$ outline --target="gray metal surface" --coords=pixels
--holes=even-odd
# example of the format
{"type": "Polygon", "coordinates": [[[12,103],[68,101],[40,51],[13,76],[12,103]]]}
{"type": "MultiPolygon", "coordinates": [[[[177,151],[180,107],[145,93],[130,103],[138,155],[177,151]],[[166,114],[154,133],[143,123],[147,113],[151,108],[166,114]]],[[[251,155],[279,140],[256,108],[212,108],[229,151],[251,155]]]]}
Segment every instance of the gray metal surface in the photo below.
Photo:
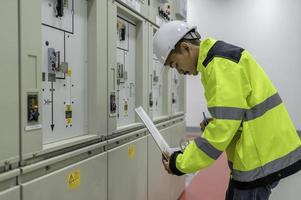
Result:
{"type": "MultiPolygon", "coordinates": [[[[8,172],[2,173],[0,175],[0,193],[6,193],[4,194],[11,193],[12,192],[8,192],[12,189],[17,187],[17,180],[20,173],[20,171],[19,169],[15,169],[8,172]]],[[[12,194],[8,195],[10,196],[12,194]]]]}
{"type": "Polygon", "coordinates": [[[149,49],[148,55],[149,73],[149,81],[148,94],[152,93],[153,104],[152,108],[148,103],[148,108],[150,116],[155,120],[161,119],[168,116],[170,112],[169,101],[169,92],[168,92],[170,87],[169,80],[170,73],[168,69],[169,68],[164,67],[160,68],[160,64],[158,62],[155,58],[153,52],[153,37],[157,29],[154,25],[150,24],[149,23],[148,39],[149,39],[148,43],[149,49]],[[160,81],[154,84],[154,70],[156,70],[156,74],[160,81]],[[155,102],[158,101],[157,103],[155,102]],[[157,106],[155,105],[158,104],[157,106]]]}
{"type": "Polygon", "coordinates": [[[88,128],[88,134],[99,135],[107,135],[107,111],[108,103],[106,98],[103,97],[108,96],[107,91],[107,31],[105,31],[104,27],[107,27],[107,1],[88,0],[88,9],[89,13],[88,22],[88,65],[89,63],[88,72],[88,128]]]}
{"type": "Polygon", "coordinates": [[[20,200],[20,188],[21,187],[17,186],[15,187],[14,187],[10,189],[0,192],[0,199],[3,200],[20,200]]]}
{"type": "MultiPolygon", "coordinates": [[[[170,192],[171,196],[170,200],[176,200],[181,195],[185,188],[185,180],[186,176],[184,175],[182,176],[173,176],[171,177],[170,192]]],[[[171,143],[171,147],[179,147],[180,140],[185,137],[185,122],[183,121],[179,123],[178,123],[171,127],[170,126],[171,143]]]]}
{"type": "Polygon", "coordinates": [[[22,184],[22,200],[51,200],[55,199],[60,200],[66,199],[79,200],[87,199],[88,200],[107,200],[107,153],[103,153],[64,168],[47,175],[22,184]],[[72,176],[77,177],[79,176],[74,176],[75,173],[79,174],[80,179],[71,177],[72,176]],[[71,181],[74,179],[76,181],[71,181]]]}
{"type": "Polygon", "coordinates": [[[271,195],[270,200],[293,200],[300,199],[301,193],[300,187],[301,181],[301,172],[298,172],[298,173],[281,180],[277,186],[272,190],[272,194],[271,195]]]}
{"type": "Polygon", "coordinates": [[[148,0],[118,0],[116,1],[123,5],[132,10],[133,11],[138,13],[144,17],[148,18],[148,0]]]}
{"type": "Polygon", "coordinates": [[[18,0],[6,0],[4,1],[0,1],[0,11],[1,15],[0,22],[1,29],[0,34],[0,58],[1,62],[0,85],[1,96],[0,101],[0,112],[2,113],[0,116],[1,128],[0,151],[0,165],[2,165],[3,161],[18,157],[19,151],[19,113],[18,82],[18,21],[18,0]]]}
{"type": "MultiPolygon", "coordinates": [[[[161,152],[155,143],[152,137],[148,135],[148,200],[156,200],[160,199],[169,200],[171,196],[170,191],[171,180],[172,176],[168,174],[165,170],[161,161],[161,152]]],[[[163,136],[169,145],[171,144],[171,139],[170,128],[167,128],[160,130],[160,132],[163,136]]]]}
{"type": "Polygon", "coordinates": [[[138,139],[120,146],[112,150],[108,150],[108,200],[143,200],[147,199],[147,140],[146,136],[138,139]]]}
{"type": "MultiPolygon", "coordinates": [[[[38,151],[42,149],[42,132],[41,125],[42,119],[40,114],[39,121],[32,124],[27,121],[27,95],[30,94],[40,95],[41,87],[41,82],[42,78],[40,66],[41,66],[41,40],[42,42],[41,33],[41,7],[40,0],[29,0],[27,1],[19,1],[20,11],[20,75],[20,80],[21,108],[20,116],[21,124],[21,131],[22,139],[21,150],[22,154],[26,154],[32,152],[38,151]],[[31,127],[30,129],[27,127],[31,127]]],[[[37,97],[40,99],[39,105],[43,105],[40,96],[37,97]]],[[[39,106],[39,112],[42,112],[41,106],[39,106]]]]}

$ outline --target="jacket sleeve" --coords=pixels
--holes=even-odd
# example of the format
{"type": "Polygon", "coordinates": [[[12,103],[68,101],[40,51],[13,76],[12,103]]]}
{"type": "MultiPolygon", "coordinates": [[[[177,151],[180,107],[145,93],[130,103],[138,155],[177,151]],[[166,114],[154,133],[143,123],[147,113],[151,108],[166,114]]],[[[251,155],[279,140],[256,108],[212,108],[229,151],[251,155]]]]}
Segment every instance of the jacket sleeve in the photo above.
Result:
{"type": "Polygon", "coordinates": [[[240,64],[224,58],[220,58],[216,57],[210,62],[206,69],[208,74],[209,74],[205,88],[205,94],[207,101],[208,109],[214,119],[208,124],[203,133],[202,136],[196,138],[186,147],[184,153],[173,155],[173,160],[170,160],[170,167],[172,171],[174,168],[183,173],[193,173],[212,164],[222,153],[230,143],[233,137],[241,125],[246,109],[248,109],[247,100],[247,96],[251,93],[251,88],[248,80],[240,64]]]}

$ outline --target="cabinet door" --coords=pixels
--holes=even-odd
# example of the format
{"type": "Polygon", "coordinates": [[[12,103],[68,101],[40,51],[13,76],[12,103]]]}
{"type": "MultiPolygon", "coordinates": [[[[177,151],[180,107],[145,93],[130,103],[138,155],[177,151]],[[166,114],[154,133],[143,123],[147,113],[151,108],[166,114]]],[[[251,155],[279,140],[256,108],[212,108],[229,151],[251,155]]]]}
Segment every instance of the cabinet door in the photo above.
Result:
{"type": "MultiPolygon", "coordinates": [[[[167,173],[164,168],[161,159],[162,154],[157,145],[152,137],[153,136],[148,136],[148,200],[166,199],[166,200],[170,199],[170,190],[171,180],[172,176],[167,173]]],[[[167,129],[160,130],[160,132],[169,145],[171,145],[171,138],[170,129],[172,128],[165,128],[167,129]]]]}
{"type": "MultiPolygon", "coordinates": [[[[178,199],[180,195],[181,195],[185,188],[185,181],[186,175],[182,175],[184,176],[172,176],[171,179],[171,200],[178,199]]],[[[179,122],[181,123],[178,123],[173,126],[172,127],[170,131],[171,131],[171,146],[174,147],[179,147],[180,140],[184,137],[185,137],[185,123],[183,122],[179,122]]]]}
{"type": "Polygon", "coordinates": [[[147,199],[147,141],[146,136],[120,146],[111,150],[109,150],[108,155],[108,200],[142,200],[147,199]]]}

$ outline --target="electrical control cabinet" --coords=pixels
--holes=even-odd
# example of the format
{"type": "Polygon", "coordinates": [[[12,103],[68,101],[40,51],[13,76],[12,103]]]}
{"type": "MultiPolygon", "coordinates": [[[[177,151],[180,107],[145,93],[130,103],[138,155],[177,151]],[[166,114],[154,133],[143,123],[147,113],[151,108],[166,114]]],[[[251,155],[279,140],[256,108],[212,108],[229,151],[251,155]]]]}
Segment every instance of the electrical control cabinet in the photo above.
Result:
{"type": "Polygon", "coordinates": [[[0,34],[0,58],[1,62],[0,66],[1,70],[0,77],[0,89],[1,93],[0,102],[0,108],[1,114],[0,118],[1,124],[0,155],[0,168],[8,162],[19,162],[19,105],[19,99],[18,92],[19,88],[18,75],[19,71],[18,44],[18,0],[7,0],[5,1],[0,1],[0,11],[1,15],[0,22],[1,29],[0,34]],[[10,20],[8,24],[8,19],[10,20]]]}
{"type": "Polygon", "coordinates": [[[183,113],[185,108],[184,106],[185,96],[185,89],[184,91],[185,85],[185,78],[184,76],[179,74],[175,69],[170,69],[171,77],[171,114],[173,115],[177,115],[183,113]]]}
{"type": "Polygon", "coordinates": [[[109,2],[108,25],[108,41],[117,41],[109,43],[108,52],[109,61],[108,91],[109,95],[108,99],[109,103],[109,134],[114,131],[121,131],[127,128],[137,126],[138,119],[136,118],[134,108],[141,105],[146,107],[147,81],[147,24],[143,19],[122,5],[116,2],[109,2]]]}
{"type": "Polygon", "coordinates": [[[184,108],[185,82],[183,77],[175,75],[161,64],[153,54],[152,40],[159,23],[174,19],[173,2],[137,0],[29,0],[23,1],[7,0],[0,3],[0,10],[3,15],[0,22],[3,29],[0,33],[1,38],[0,56],[3,72],[0,79],[3,94],[1,99],[2,123],[2,137],[0,144],[0,172],[4,177],[8,173],[13,173],[13,177],[0,182],[0,199],[23,200],[48,199],[154,199],[177,196],[181,185],[172,185],[172,180],[165,172],[160,161],[161,155],[133,110],[136,106],[143,106],[158,124],[165,123],[163,133],[169,143],[173,141],[173,132],[179,136],[179,130],[183,132],[183,127],[171,130],[172,119],[178,119],[178,115],[183,114],[184,108]],[[91,149],[100,142],[105,143],[104,152],[95,155],[101,148],[91,149]],[[153,19],[149,17],[150,4],[154,9],[153,19]],[[161,188],[157,187],[158,180],[168,184],[161,188]],[[172,104],[172,93],[177,103],[172,104]],[[123,188],[116,193],[116,188],[123,188]],[[149,23],[149,18],[154,24],[149,23]]]}
{"type": "Polygon", "coordinates": [[[106,113],[107,99],[102,96],[107,96],[106,63],[106,34],[103,30],[106,25],[106,6],[107,2],[94,0],[30,0],[20,3],[21,17],[21,65],[22,117],[22,153],[26,154],[43,150],[45,145],[65,141],[83,138],[106,135],[107,127],[106,113]]]}
{"type": "Polygon", "coordinates": [[[161,63],[159,61],[153,52],[153,37],[157,29],[154,25],[149,25],[149,104],[148,106],[150,115],[152,115],[152,116],[155,121],[160,120],[162,120],[167,117],[170,112],[170,110],[168,106],[168,92],[170,85],[169,83],[168,85],[169,72],[168,67],[166,67],[161,63]]]}

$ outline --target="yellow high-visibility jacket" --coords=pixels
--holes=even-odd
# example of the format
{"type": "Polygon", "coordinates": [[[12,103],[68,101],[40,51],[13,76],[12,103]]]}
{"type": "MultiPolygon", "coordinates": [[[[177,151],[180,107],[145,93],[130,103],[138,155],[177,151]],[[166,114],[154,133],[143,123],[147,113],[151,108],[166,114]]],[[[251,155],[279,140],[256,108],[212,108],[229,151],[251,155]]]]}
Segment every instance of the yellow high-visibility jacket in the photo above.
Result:
{"type": "Polygon", "coordinates": [[[223,151],[226,151],[231,171],[231,180],[238,187],[244,189],[256,187],[268,184],[297,172],[301,169],[301,140],[277,91],[263,70],[256,62],[252,56],[245,50],[239,47],[209,38],[201,42],[200,46],[197,69],[201,74],[201,80],[204,87],[208,108],[213,118],[201,136],[195,139],[185,148],[184,152],[177,152],[172,155],[170,161],[170,168],[173,173],[177,175],[195,172],[210,165],[221,155],[223,151]]]}

